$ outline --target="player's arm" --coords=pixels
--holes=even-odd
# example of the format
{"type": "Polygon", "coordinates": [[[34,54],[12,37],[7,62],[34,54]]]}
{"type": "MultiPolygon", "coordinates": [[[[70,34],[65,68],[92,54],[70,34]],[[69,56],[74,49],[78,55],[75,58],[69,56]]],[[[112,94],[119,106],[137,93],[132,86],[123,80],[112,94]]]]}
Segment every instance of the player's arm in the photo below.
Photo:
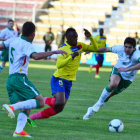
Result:
{"type": "Polygon", "coordinates": [[[83,43],[82,47],[83,45],[83,51],[89,52],[98,51],[98,46],[94,38],[92,37],[90,32],[86,29],[84,29],[84,33],[86,37],[90,39],[91,43],[91,45],[87,45],[83,43]]]}
{"type": "Polygon", "coordinates": [[[44,59],[48,57],[49,56],[53,55],[54,54],[63,54],[61,55],[66,54],[67,54],[65,51],[61,50],[55,50],[57,51],[44,52],[36,53],[32,53],[30,57],[36,60],[44,59]]]}
{"type": "Polygon", "coordinates": [[[80,54],[78,52],[74,52],[73,54],[66,56],[68,55],[62,55],[64,56],[61,55],[57,57],[57,60],[56,65],[58,69],[64,67],[66,65],[77,56],[80,54]]]}
{"type": "Polygon", "coordinates": [[[111,48],[109,47],[103,47],[99,48],[98,52],[111,52],[111,48]]]}
{"type": "Polygon", "coordinates": [[[139,63],[134,66],[127,68],[118,68],[118,72],[125,72],[129,71],[138,70],[140,69],[140,63],[139,63]]]}

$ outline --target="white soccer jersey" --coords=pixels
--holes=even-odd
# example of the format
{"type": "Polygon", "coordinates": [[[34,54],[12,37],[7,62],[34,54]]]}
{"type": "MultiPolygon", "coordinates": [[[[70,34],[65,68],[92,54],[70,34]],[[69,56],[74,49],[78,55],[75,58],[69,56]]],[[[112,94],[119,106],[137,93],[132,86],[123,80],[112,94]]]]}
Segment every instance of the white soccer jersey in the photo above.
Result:
{"type": "Polygon", "coordinates": [[[31,42],[26,38],[22,36],[20,37],[12,38],[5,41],[3,43],[6,48],[9,48],[9,74],[19,73],[26,74],[27,76],[28,72],[28,67],[30,56],[31,54],[35,52],[34,48],[31,42]]]}
{"type": "Polygon", "coordinates": [[[17,37],[18,36],[18,32],[15,30],[11,30],[10,28],[6,28],[2,30],[0,34],[0,38],[7,39],[14,37],[17,37]]]}
{"type": "MultiPolygon", "coordinates": [[[[126,54],[124,49],[124,45],[117,45],[119,46],[115,46],[111,48],[111,50],[113,53],[117,53],[118,55],[118,60],[115,66],[113,67],[120,68],[127,68],[135,65],[139,63],[140,63],[140,52],[139,50],[135,50],[131,55],[128,55],[126,54]]],[[[120,73],[122,77],[124,80],[128,80],[133,81],[135,78],[137,71],[138,70],[132,70],[134,71],[122,72],[120,73]]]]}

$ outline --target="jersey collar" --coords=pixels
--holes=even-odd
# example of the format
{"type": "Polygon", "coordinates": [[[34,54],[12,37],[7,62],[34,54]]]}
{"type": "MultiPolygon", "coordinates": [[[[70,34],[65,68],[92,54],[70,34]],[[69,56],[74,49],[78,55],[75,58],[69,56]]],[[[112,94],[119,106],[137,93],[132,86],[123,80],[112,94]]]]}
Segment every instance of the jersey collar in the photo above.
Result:
{"type": "Polygon", "coordinates": [[[7,26],[8,30],[14,30],[12,29],[8,27],[7,26]]]}
{"type": "Polygon", "coordinates": [[[21,35],[21,39],[26,40],[28,42],[32,43],[30,40],[25,37],[21,35]]]}

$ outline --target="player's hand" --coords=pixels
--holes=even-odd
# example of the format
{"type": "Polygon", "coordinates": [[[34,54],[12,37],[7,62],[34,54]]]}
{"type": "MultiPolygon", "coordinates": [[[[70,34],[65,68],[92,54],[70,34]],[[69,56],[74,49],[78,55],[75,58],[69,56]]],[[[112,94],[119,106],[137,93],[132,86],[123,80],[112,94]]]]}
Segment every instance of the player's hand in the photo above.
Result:
{"type": "Polygon", "coordinates": [[[91,53],[89,52],[85,52],[84,55],[89,54],[91,53]]]}
{"type": "Polygon", "coordinates": [[[77,55],[78,57],[79,53],[78,52],[74,52],[72,55],[73,60],[77,55]]]}
{"type": "Polygon", "coordinates": [[[86,29],[84,27],[84,32],[85,36],[89,38],[90,36],[91,38],[91,33],[86,29]]]}
{"type": "Polygon", "coordinates": [[[128,71],[127,68],[118,68],[117,72],[120,72],[118,73],[123,72],[127,72],[128,71]]]}

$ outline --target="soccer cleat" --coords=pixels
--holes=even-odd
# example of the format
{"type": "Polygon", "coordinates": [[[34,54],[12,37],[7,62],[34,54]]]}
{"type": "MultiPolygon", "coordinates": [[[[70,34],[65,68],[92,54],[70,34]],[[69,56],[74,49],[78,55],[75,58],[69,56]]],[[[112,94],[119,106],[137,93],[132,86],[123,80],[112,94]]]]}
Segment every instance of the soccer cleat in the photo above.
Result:
{"type": "Polygon", "coordinates": [[[92,107],[89,107],[86,114],[83,116],[83,120],[89,120],[90,118],[95,112],[94,112],[92,107]]]}
{"type": "Polygon", "coordinates": [[[28,117],[27,120],[29,126],[33,127],[37,127],[34,121],[33,119],[32,121],[32,119],[28,117]]]}
{"type": "Polygon", "coordinates": [[[100,77],[97,73],[95,76],[96,79],[100,79],[100,77]]]}
{"type": "Polygon", "coordinates": [[[8,112],[8,116],[11,118],[15,118],[14,109],[13,107],[7,104],[4,104],[2,107],[4,110],[8,112]]]}
{"type": "Polygon", "coordinates": [[[31,138],[33,136],[31,136],[25,131],[21,131],[23,132],[17,133],[16,130],[13,134],[13,137],[22,137],[31,138]]]}

